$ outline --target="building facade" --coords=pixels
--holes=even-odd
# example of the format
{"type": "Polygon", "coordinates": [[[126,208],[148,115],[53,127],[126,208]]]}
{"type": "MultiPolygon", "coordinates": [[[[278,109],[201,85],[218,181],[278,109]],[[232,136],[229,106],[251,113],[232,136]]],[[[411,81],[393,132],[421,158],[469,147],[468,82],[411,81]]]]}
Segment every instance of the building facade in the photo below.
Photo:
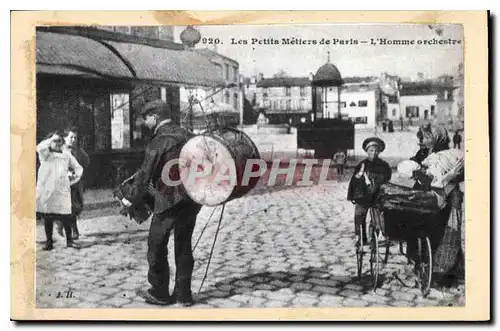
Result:
{"type": "MultiPolygon", "coordinates": [[[[377,82],[358,82],[356,83],[347,83],[343,85],[340,93],[341,105],[341,110],[342,116],[350,119],[355,124],[357,128],[372,128],[376,126],[377,120],[377,116],[380,111],[380,89],[377,82]]],[[[345,78],[345,81],[349,81],[349,78],[345,78]]]]}
{"type": "MultiPolygon", "coordinates": [[[[226,86],[234,85],[233,87],[227,88],[211,97],[211,100],[217,104],[223,104],[231,107],[234,111],[238,112],[240,108],[240,104],[241,98],[239,85],[240,81],[239,68],[239,63],[235,60],[218,53],[216,50],[212,50],[207,48],[197,49],[196,52],[205,56],[210,59],[213,64],[215,64],[222,75],[226,86]]],[[[208,95],[214,93],[218,88],[207,90],[208,95]]]]}
{"type": "Polygon", "coordinates": [[[205,128],[207,121],[204,117],[210,113],[212,117],[216,117],[226,125],[238,125],[240,120],[239,117],[242,110],[243,95],[240,84],[239,63],[235,60],[225,56],[214,50],[203,48],[194,50],[194,51],[210,60],[223,79],[223,84],[212,88],[196,87],[198,86],[181,87],[180,91],[181,113],[182,118],[181,125],[187,125],[191,122],[196,130],[201,130],[205,128]],[[195,105],[189,104],[193,100],[198,100],[195,105]]]}
{"type": "Polygon", "coordinates": [[[402,83],[400,94],[400,115],[405,119],[417,122],[411,124],[422,123],[430,121],[446,122],[452,114],[453,96],[453,92],[454,88],[452,84],[429,81],[425,82],[408,82],[402,83]]]}
{"type": "MultiPolygon", "coordinates": [[[[311,74],[309,77],[297,77],[263,78],[256,83],[255,104],[258,109],[265,114],[271,124],[289,124],[294,125],[311,121],[312,103],[312,88],[311,83],[313,78],[311,74]]],[[[359,128],[375,126],[377,114],[380,108],[380,91],[377,82],[354,78],[345,78],[346,83],[341,87],[340,100],[342,117],[351,119],[359,128]]],[[[323,118],[335,118],[338,114],[337,96],[338,92],[336,87],[328,87],[320,98],[322,112],[319,116],[323,118]]]]}
{"type": "Polygon", "coordinates": [[[263,77],[256,84],[257,89],[255,93],[256,106],[259,111],[263,112],[268,119],[270,124],[289,124],[293,125],[306,122],[310,120],[309,114],[312,110],[312,94],[311,81],[310,77],[294,77],[264,78],[263,77]]]}

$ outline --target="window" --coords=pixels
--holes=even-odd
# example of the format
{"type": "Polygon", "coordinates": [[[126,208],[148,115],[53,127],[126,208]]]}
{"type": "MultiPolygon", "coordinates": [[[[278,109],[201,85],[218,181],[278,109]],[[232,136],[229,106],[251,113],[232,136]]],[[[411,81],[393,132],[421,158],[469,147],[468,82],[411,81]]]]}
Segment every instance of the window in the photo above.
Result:
{"type": "Polygon", "coordinates": [[[396,109],[392,109],[392,116],[395,117],[396,117],[396,109]]]}
{"type": "Polygon", "coordinates": [[[300,109],[306,109],[307,107],[307,101],[305,99],[301,99],[300,102],[300,109]]]}
{"type": "Polygon", "coordinates": [[[230,76],[229,69],[229,65],[225,64],[224,65],[224,69],[225,67],[224,74],[224,79],[228,80],[230,79],[229,74],[230,76]]]}
{"type": "Polygon", "coordinates": [[[286,108],[287,110],[291,110],[292,106],[291,105],[291,100],[287,100],[286,103],[286,108]]]}
{"type": "Polygon", "coordinates": [[[358,102],[358,107],[367,107],[368,102],[366,101],[368,100],[361,100],[359,101],[358,102]]]}
{"type": "Polygon", "coordinates": [[[278,110],[280,105],[279,102],[280,101],[275,100],[273,103],[273,108],[274,110],[278,110]]]}
{"type": "Polygon", "coordinates": [[[233,101],[234,109],[237,110],[239,109],[238,98],[238,94],[236,93],[234,93],[233,98],[234,96],[233,101]]]}
{"type": "Polygon", "coordinates": [[[300,96],[302,97],[306,96],[306,87],[300,87],[300,96]]]}
{"type": "Polygon", "coordinates": [[[233,67],[233,78],[235,82],[238,82],[238,67],[233,67]]]}
{"type": "Polygon", "coordinates": [[[349,105],[351,107],[356,107],[356,103],[352,101],[349,105]]]}
{"type": "Polygon", "coordinates": [[[280,103],[280,109],[285,110],[286,108],[286,100],[281,100],[280,103]]]}
{"type": "Polygon", "coordinates": [[[224,103],[226,104],[230,104],[230,95],[228,91],[227,90],[224,94],[224,103]]]}
{"type": "Polygon", "coordinates": [[[161,93],[160,91],[161,96],[161,100],[165,101],[166,103],[167,101],[167,92],[165,87],[161,87],[161,93]]]}
{"type": "Polygon", "coordinates": [[[264,99],[268,98],[269,92],[268,88],[263,88],[261,89],[263,98],[264,99]]]}
{"type": "Polygon", "coordinates": [[[352,122],[354,122],[356,124],[367,124],[368,120],[368,118],[366,117],[351,117],[352,122]]]}
{"type": "Polygon", "coordinates": [[[110,95],[111,109],[111,149],[123,149],[130,148],[130,123],[129,100],[129,93],[118,93],[110,95]]]}
{"type": "Polygon", "coordinates": [[[407,106],[406,109],[406,117],[408,118],[412,117],[411,118],[419,117],[419,108],[416,106],[407,106]]]}
{"type": "Polygon", "coordinates": [[[287,96],[291,96],[291,88],[289,87],[285,87],[285,95],[287,96]]]}
{"type": "Polygon", "coordinates": [[[435,114],[435,106],[433,105],[431,105],[431,116],[434,116],[435,114]]]}
{"type": "Polygon", "coordinates": [[[341,102],[340,104],[341,108],[346,108],[346,102],[341,102]]]}

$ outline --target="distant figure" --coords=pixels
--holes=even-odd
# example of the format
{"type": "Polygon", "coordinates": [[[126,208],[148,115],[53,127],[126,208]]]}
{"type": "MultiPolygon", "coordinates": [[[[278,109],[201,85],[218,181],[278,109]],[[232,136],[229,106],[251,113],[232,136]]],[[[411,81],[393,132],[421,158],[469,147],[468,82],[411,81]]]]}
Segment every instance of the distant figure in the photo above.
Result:
{"type": "Polygon", "coordinates": [[[387,125],[386,121],[383,121],[382,124],[383,132],[387,132],[387,125]]]}
{"type": "Polygon", "coordinates": [[[462,138],[457,129],[453,137],[454,148],[457,149],[461,149],[461,146],[462,138]]]}
{"type": "Polygon", "coordinates": [[[334,155],[333,158],[334,162],[337,166],[337,171],[339,175],[343,175],[344,171],[344,167],[346,162],[346,157],[347,159],[346,153],[340,149],[337,149],[337,151],[334,155]]]}
{"type": "Polygon", "coordinates": [[[263,112],[260,112],[257,120],[257,124],[259,125],[263,125],[267,124],[268,121],[263,112]]]}
{"type": "Polygon", "coordinates": [[[401,131],[405,130],[404,129],[404,120],[402,116],[400,118],[401,131]]]}
{"type": "Polygon", "coordinates": [[[391,119],[388,124],[388,131],[389,133],[393,133],[394,131],[394,127],[393,122],[391,119]]]}

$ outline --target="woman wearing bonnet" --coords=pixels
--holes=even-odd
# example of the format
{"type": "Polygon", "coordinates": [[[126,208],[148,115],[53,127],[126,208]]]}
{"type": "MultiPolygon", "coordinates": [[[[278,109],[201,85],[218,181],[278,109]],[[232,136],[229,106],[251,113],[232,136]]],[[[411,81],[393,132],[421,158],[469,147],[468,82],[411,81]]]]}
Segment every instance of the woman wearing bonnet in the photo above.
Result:
{"type": "MultiPolygon", "coordinates": [[[[420,149],[410,160],[401,162],[398,166],[398,172],[404,176],[410,177],[416,181],[412,189],[426,191],[434,195],[439,209],[437,216],[423,216],[417,213],[394,211],[388,211],[384,213],[384,218],[387,223],[391,220],[404,219],[409,222],[422,217],[434,217],[428,223],[433,225],[430,235],[434,261],[433,269],[434,277],[441,285],[449,286],[456,284],[459,278],[463,277],[462,224],[462,194],[458,184],[464,180],[464,156],[460,150],[453,150],[449,148],[450,141],[448,132],[445,128],[428,124],[420,127],[418,134],[420,149]]],[[[416,252],[410,240],[407,253],[410,257],[416,252]]]]}

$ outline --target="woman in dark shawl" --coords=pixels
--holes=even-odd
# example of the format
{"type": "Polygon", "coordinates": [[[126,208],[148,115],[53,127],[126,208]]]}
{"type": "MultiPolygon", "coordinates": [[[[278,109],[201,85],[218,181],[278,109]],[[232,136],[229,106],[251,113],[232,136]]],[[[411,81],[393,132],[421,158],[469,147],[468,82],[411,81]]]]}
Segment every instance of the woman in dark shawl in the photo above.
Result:
{"type": "MultiPolygon", "coordinates": [[[[443,285],[451,285],[457,282],[459,278],[463,276],[463,256],[461,240],[462,216],[462,194],[457,186],[448,196],[446,207],[440,211],[439,215],[433,215],[423,216],[417,213],[393,211],[385,211],[384,218],[387,225],[392,221],[397,224],[403,219],[410,224],[423,217],[433,217],[429,219],[424,223],[431,225],[427,232],[430,238],[433,252],[433,269],[434,279],[443,285]]],[[[417,136],[419,140],[420,150],[410,159],[420,164],[432,153],[449,149],[450,140],[446,129],[445,128],[429,124],[420,127],[417,136]]],[[[416,239],[412,235],[411,231],[407,231],[408,237],[407,254],[411,260],[415,255],[416,249],[415,245],[416,239]]],[[[429,182],[425,180],[420,180],[415,183],[413,189],[420,190],[427,190],[430,188],[420,184],[429,182]]],[[[415,178],[423,177],[423,173],[414,173],[415,178]]],[[[462,178],[457,178],[456,181],[463,181],[463,175],[462,178]]]]}

